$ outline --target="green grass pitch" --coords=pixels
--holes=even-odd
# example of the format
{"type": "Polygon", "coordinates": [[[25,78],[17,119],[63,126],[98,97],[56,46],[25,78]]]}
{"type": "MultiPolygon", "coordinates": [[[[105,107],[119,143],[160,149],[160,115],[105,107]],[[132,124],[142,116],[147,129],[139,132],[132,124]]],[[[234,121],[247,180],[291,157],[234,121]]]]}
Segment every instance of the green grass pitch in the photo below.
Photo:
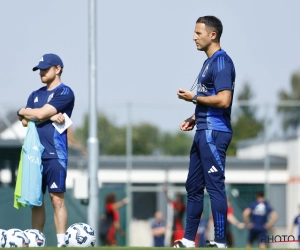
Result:
{"type": "MultiPolygon", "coordinates": [[[[92,248],[88,248],[88,249],[107,250],[156,250],[161,249],[170,250],[175,248],[167,247],[160,248],[148,247],[96,247],[92,248]]],[[[256,250],[259,248],[233,248],[236,250],[256,250]]],[[[52,250],[56,249],[57,250],[57,247],[45,247],[42,249],[48,250],[52,250]]],[[[82,249],[83,248],[70,247],[67,249],[74,250],[82,249]]],[[[292,248],[276,248],[276,250],[279,250],[294,249],[292,248]]],[[[28,249],[37,250],[37,248],[25,248],[28,249]]],[[[212,249],[210,248],[200,248],[203,249],[212,249]]],[[[300,249],[298,248],[294,248],[295,249],[300,249]]]]}

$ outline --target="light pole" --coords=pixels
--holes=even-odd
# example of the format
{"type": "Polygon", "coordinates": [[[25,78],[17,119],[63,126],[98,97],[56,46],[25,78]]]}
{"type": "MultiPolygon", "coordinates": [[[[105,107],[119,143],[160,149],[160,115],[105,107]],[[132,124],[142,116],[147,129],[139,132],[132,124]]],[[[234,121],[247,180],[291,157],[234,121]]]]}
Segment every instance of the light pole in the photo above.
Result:
{"type": "MultiPolygon", "coordinates": [[[[98,236],[98,219],[99,215],[98,208],[98,167],[99,145],[97,133],[97,100],[96,96],[97,92],[96,75],[96,0],[89,0],[89,66],[89,136],[87,141],[88,147],[88,161],[89,183],[89,197],[88,212],[87,216],[88,220],[88,224],[95,230],[95,235],[98,236]]],[[[97,246],[97,240],[96,243],[97,246]]]]}
{"type": "Polygon", "coordinates": [[[130,223],[132,216],[132,193],[131,180],[132,160],[132,132],[131,111],[131,103],[128,103],[127,108],[127,115],[128,121],[127,119],[126,136],[126,162],[127,176],[127,180],[126,189],[127,197],[129,200],[126,210],[126,245],[129,246],[130,240],[130,223]]]}

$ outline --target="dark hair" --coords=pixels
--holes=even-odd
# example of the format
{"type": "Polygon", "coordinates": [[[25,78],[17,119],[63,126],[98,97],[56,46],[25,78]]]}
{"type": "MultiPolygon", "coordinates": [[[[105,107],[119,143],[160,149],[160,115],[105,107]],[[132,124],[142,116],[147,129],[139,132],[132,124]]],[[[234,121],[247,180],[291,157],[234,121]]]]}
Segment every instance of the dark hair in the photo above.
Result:
{"type": "Polygon", "coordinates": [[[63,72],[63,68],[61,66],[61,71],[59,72],[59,76],[61,76],[63,72]]]}
{"type": "Polygon", "coordinates": [[[180,200],[178,201],[183,202],[183,197],[181,193],[176,193],[176,199],[177,201],[180,200]]]}
{"type": "Polygon", "coordinates": [[[204,17],[199,17],[196,22],[197,23],[202,23],[204,24],[213,31],[216,32],[216,38],[218,42],[220,42],[221,34],[222,36],[223,27],[222,23],[217,17],[213,16],[202,16],[204,17]]]}
{"type": "Polygon", "coordinates": [[[115,203],[116,199],[116,194],[112,193],[109,193],[105,198],[105,204],[114,203],[115,203]]]}
{"type": "Polygon", "coordinates": [[[259,197],[264,197],[264,193],[261,189],[260,191],[257,191],[256,196],[259,197]]]}
{"type": "Polygon", "coordinates": [[[60,78],[63,72],[63,67],[61,67],[61,69],[58,75],[59,75],[60,78]]]}

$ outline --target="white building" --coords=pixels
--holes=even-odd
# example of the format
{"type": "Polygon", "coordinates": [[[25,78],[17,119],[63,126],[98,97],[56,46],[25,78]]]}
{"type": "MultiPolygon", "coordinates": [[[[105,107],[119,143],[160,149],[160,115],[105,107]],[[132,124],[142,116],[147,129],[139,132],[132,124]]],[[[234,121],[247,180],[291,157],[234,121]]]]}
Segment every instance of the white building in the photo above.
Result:
{"type": "MultiPolygon", "coordinates": [[[[281,157],[286,159],[286,168],[280,177],[280,183],[285,184],[285,196],[279,195],[272,198],[271,202],[276,202],[276,200],[285,206],[285,213],[281,216],[285,216],[286,226],[281,229],[281,234],[289,235],[291,226],[296,215],[299,214],[300,194],[300,155],[299,151],[300,147],[300,136],[298,135],[282,138],[274,138],[267,142],[260,138],[244,141],[240,143],[237,153],[237,159],[264,159],[266,172],[269,173],[268,181],[272,184],[274,180],[272,178],[273,170],[268,170],[269,164],[269,159],[273,156],[281,157]]],[[[298,235],[298,232],[294,232],[294,235],[298,235]]]]}

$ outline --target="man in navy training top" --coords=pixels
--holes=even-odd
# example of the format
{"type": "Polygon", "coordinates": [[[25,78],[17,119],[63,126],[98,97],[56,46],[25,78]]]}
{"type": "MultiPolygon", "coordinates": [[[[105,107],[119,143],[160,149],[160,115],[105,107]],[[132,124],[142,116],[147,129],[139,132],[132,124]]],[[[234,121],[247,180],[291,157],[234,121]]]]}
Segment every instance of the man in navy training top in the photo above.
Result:
{"type": "Polygon", "coordinates": [[[235,78],[235,69],[232,60],[220,46],[220,38],[222,34],[223,27],[221,21],[217,18],[213,16],[202,16],[196,22],[193,39],[199,51],[204,51],[207,57],[197,78],[197,92],[195,95],[193,91],[194,86],[189,90],[179,89],[177,93],[179,99],[195,104],[195,111],[193,115],[185,120],[180,125],[181,131],[189,131],[193,129],[195,125],[197,127],[190,153],[190,161],[188,175],[186,183],[187,197],[187,210],[186,227],[184,238],[175,242],[174,248],[190,248],[195,247],[195,237],[203,209],[204,187],[206,189],[210,197],[213,220],[214,220],[214,240],[207,242],[209,247],[226,248],[226,241],[227,203],[225,185],[225,169],[226,151],[230,143],[232,136],[232,129],[230,120],[235,78]]]}
{"type": "MultiPolygon", "coordinates": [[[[47,186],[49,192],[54,211],[54,221],[57,235],[58,247],[65,247],[64,236],[66,231],[67,221],[67,212],[64,200],[64,193],[66,190],[66,176],[68,156],[67,145],[67,129],[61,135],[55,128],[52,123],[64,124],[65,120],[64,113],[68,116],[71,117],[75,99],[73,91],[67,86],[61,82],[61,76],[64,65],[60,57],[54,54],[45,54],[40,60],[37,66],[33,68],[33,71],[40,70],[40,74],[41,80],[46,86],[32,92],[28,99],[26,107],[18,110],[19,119],[26,128],[29,120],[33,120],[36,122],[37,130],[41,143],[45,149],[42,155],[43,174],[42,181],[42,190],[45,195],[47,186]]],[[[36,206],[32,208],[32,228],[37,229],[43,232],[46,219],[44,201],[41,207],[36,206]]]]}
{"type": "Polygon", "coordinates": [[[243,214],[243,218],[246,224],[249,229],[249,236],[247,246],[248,248],[252,248],[253,243],[257,240],[259,248],[266,248],[268,241],[268,231],[271,230],[278,218],[277,213],[273,209],[265,200],[263,191],[258,191],[256,195],[256,201],[250,203],[248,207],[244,210],[243,214]]]}
{"type": "Polygon", "coordinates": [[[163,218],[163,216],[162,212],[158,211],[155,212],[154,220],[151,227],[152,227],[153,242],[153,246],[156,247],[164,247],[165,245],[166,224],[166,222],[163,218]]]}

